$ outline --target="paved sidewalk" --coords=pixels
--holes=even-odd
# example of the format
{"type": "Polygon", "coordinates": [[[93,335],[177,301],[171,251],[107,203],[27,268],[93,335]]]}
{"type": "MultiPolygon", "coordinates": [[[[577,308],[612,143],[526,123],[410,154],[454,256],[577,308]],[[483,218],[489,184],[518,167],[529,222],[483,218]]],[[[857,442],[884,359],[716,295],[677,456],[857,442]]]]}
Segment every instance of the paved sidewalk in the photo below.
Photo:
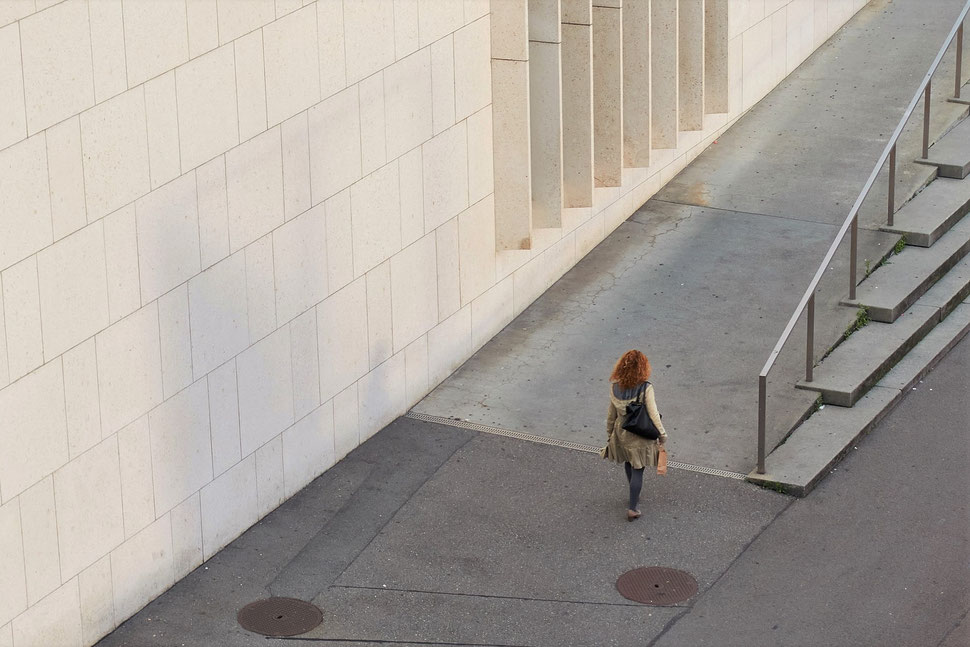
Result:
{"type": "Polygon", "coordinates": [[[808,499],[794,500],[740,481],[684,471],[646,477],[641,520],[626,523],[623,470],[590,454],[400,418],[103,640],[100,647],[240,647],[262,645],[433,645],[529,647],[661,646],[666,647],[963,647],[970,636],[966,616],[970,606],[970,454],[966,423],[970,415],[970,339],[964,341],[883,421],[808,499]],[[234,620],[239,607],[274,594],[313,600],[324,612],[324,624],[297,639],[268,639],[243,631],[234,620]],[[613,584],[625,570],[653,564],[682,569],[696,576],[700,590],[694,598],[673,607],[642,607],[619,596],[613,584]]]}
{"type": "MultiPolygon", "coordinates": [[[[646,477],[640,521],[627,523],[623,470],[590,454],[401,418],[378,434],[105,639],[101,647],[168,645],[244,646],[267,644],[266,638],[248,633],[236,624],[235,613],[247,603],[272,595],[309,599],[324,610],[324,624],[300,638],[332,638],[367,646],[385,641],[458,645],[482,644],[546,647],[644,644],[687,607],[652,608],[622,598],[614,587],[616,577],[633,567],[658,564],[690,571],[707,590],[735,558],[791,500],[743,482],[680,471],[646,477]]],[[[299,641],[271,640],[268,644],[300,645],[299,641]]]]}
{"type": "MultiPolygon", "coordinates": [[[[616,359],[629,348],[642,348],[652,360],[658,403],[671,433],[671,447],[678,461],[747,474],[756,464],[758,374],[963,4],[963,0],[933,0],[930,12],[922,0],[875,1],[865,8],[763,100],[513,322],[414,409],[425,414],[463,419],[580,443],[604,444],[606,381],[616,359]]],[[[811,406],[817,394],[791,388],[804,374],[804,324],[799,325],[769,379],[768,444],[772,449],[811,406]]],[[[817,298],[816,347],[819,358],[854,318],[854,310],[837,305],[846,296],[848,252],[838,254],[817,298]]],[[[872,207],[861,221],[859,262],[863,277],[865,260],[878,261],[899,238],[876,230],[885,210],[884,182],[874,190],[872,207]]],[[[905,162],[921,134],[921,112],[913,121],[900,148],[897,196],[925,181],[930,167],[905,162]]],[[[930,132],[940,132],[961,106],[942,104],[930,132]]],[[[952,56],[941,68],[940,79],[952,73],[952,56]]]]}

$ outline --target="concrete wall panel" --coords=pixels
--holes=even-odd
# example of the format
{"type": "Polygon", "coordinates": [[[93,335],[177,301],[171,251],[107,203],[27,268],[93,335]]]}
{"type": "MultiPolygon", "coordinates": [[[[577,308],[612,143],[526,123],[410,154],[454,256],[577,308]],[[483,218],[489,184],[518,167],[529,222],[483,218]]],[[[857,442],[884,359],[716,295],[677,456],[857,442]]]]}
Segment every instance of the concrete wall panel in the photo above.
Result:
{"type": "Polygon", "coordinates": [[[728,0],[705,0],[704,11],[704,111],[708,113],[727,113],[729,108],[728,65],[729,61],[728,48],[728,0]]]}
{"type": "Polygon", "coordinates": [[[81,644],[81,617],[77,581],[72,579],[36,604],[32,606],[23,614],[14,620],[12,624],[14,645],[68,645],[81,644]]]}
{"type": "Polygon", "coordinates": [[[122,486],[122,501],[123,519],[126,539],[131,537],[152,523],[155,519],[152,462],[149,428],[147,416],[143,416],[136,421],[119,431],[117,435],[118,441],[119,462],[122,486]]]}
{"type": "Polygon", "coordinates": [[[54,473],[54,486],[61,574],[61,578],[71,578],[122,543],[124,536],[120,470],[117,437],[112,436],[54,473]]]}
{"type": "MultiPolygon", "coordinates": [[[[22,62],[28,133],[33,134],[94,105],[94,79],[92,63],[91,35],[87,3],[80,0],[71,0],[24,19],[20,24],[22,62]]],[[[142,59],[139,55],[140,49],[129,50],[129,74],[141,75],[142,59]]],[[[164,62],[160,68],[132,83],[137,84],[181,62],[177,56],[164,62]]],[[[132,31],[138,33],[137,9],[133,18],[132,31]]],[[[158,52],[158,57],[164,57],[166,52],[158,52]]],[[[164,22],[157,26],[164,30],[164,22]]]]}
{"type": "Polygon", "coordinates": [[[529,79],[530,115],[530,144],[532,187],[532,214],[533,226],[539,228],[559,227],[561,223],[563,171],[562,116],[562,74],[560,62],[560,44],[534,41],[530,43],[529,79]]]}
{"type": "Polygon", "coordinates": [[[618,8],[593,6],[593,104],[594,140],[594,181],[596,186],[620,186],[622,178],[623,150],[622,82],[623,78],[622,43],[622,10],[618,8]]]}
{"type": "Polygon", "coordinates": [[[651,0],[651,131],[653,148],[676,149],[678,144],[679,116],[679,58],[678,39],[679,23],[678,4],[677,0],[651,0]]]}
{"type": "Polygon", "coordinates": [[[650,131],[651,111],[651,74],[650,51],[651,43],[650,0],[625,0],[623,8],[622,58],[623,62],[623,139],[624,167],[646,167],[650,165],[651,135],[650,131]]]}
{"type": "Polygon", "coordinates": [[[43,344],[41,330],[40,298],[37,276],[37,257],[30,257],[0,274],[5,312],[5,325],[9,379],[13,382],[43,364],[43,344]]]}
{"type": "Polygon", "coordinates": [[[593,202],[593,102],[592,31],[591,22],[586,24],[563,24],[562,60],[563,174],[564,208],[591,207],[593,202]]]}
{"type": "Polygon", "coordinates": [[[81,147],[79,118],[73,117],[48,129],[46,133],[47,154],[53,237],[58,240],[84,226],[87,222],[84,191],[83,162],[81,147]]]}
{"type": "Polygon", "coordinates": [[[704,122],[705,102],[704,98],[705,62],[705,6],[699,2],[681,2],[678,9],[678,91],[679,129],[687,131],[703,130],[704,122]]]}
{"type": "Polygon", "coordinates": [[[60,565],[57,558],[58,546],[53,481],[52,477],[47,477],[20,495],[20,517],[23,540],[23,555],[26,579],[28,605],[33,605],[60,586],[61,582],[60,565]]]}
{"type": "Polygon", "coordinates": [[[458,218],[453,218],[436,229],[434,233],[435,237],[437,273],[437,294],[438,300],[437,309],[439,322],[449,317],[459,309],[461,304],[458,218]]]}
{"type": "Polygon", "coordinates": [[[111,434],[147,412],[163,401],[158,313],[156,301],[111,326],[96,336],[103,434],[111,434]]]}
{"type": "Polygon", "coordinates": [[[0,29],[0,95],[8,97],[0,111],[0,147],[5,147],[22,139],[26,136],[27,129],[24,96],[24,81],[21,66],[18,61],[20,53],[20,32],[17,24],[0,29]]]}

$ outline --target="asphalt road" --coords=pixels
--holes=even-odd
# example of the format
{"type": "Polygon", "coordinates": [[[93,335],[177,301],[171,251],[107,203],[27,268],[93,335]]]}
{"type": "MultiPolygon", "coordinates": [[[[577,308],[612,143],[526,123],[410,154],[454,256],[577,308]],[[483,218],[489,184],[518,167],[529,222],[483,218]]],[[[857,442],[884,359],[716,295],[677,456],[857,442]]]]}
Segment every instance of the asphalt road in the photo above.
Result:
{"type": "Polygon", "coordinates": [[[965,338],[853,451],[808,498],[794,502],[772,522],[693,606],[671,622],[652,646],[756,645],[794,647],[965,647],[970,645],[970,484],[970,340],[965,338]]]}

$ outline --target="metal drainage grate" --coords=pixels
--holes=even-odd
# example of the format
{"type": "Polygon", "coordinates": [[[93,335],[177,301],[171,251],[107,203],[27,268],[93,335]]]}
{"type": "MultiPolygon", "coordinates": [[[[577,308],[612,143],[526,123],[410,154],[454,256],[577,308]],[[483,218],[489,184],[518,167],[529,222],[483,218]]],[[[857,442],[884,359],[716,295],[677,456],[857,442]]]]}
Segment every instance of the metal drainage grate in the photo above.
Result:
{"type": "Polygon", "coordinates": [[[297,599],[281,597],[274,597],[248,604],[237,613],[237,621],[246,630],[267,636],[280,637],[293,636],[305,633],[320,625],[323,619],[321,610],[313,604],[297,599]]]}
{"type": "Polygon", "coordinates": [[[676,604],[694,596],[698,590],[697,581],[689,574],[679,570],[661,567],[643,567],[626,572],[617,580],[616,588],[625,598],[648,605],[663,606],[676,604]]]}

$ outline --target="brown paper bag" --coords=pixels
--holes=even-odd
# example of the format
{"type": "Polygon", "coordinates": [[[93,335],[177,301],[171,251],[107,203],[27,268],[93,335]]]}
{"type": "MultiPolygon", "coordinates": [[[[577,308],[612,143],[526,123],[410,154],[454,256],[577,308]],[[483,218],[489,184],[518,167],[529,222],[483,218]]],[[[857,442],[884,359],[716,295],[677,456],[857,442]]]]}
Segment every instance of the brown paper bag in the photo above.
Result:
{"type": "Polygon", "coordinates": [[[665,448],[661,445],[659,449],[658,457],[657,472],[658,475],[667,475],[667,453],[665,448]]]}

